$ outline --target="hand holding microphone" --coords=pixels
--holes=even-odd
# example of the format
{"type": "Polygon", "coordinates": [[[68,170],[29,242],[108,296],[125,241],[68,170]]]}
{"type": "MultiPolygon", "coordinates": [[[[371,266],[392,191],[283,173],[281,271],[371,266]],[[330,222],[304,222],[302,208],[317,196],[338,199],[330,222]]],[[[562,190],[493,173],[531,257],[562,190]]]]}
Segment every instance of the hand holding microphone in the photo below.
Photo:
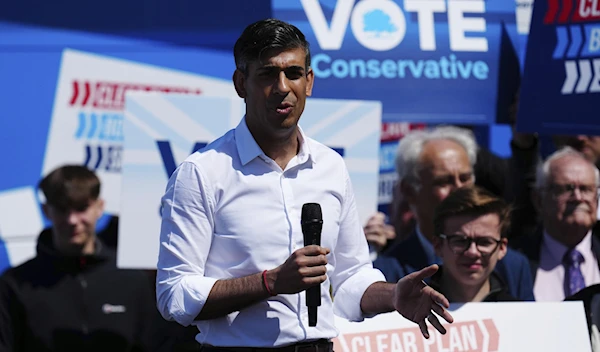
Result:
{"type": "Polygon", "coordinates": [[[322,247],[320,245],[322,225],[322,215],[320,205],[315,203],[308,203],[303,205],[301,221],[305,247],[297,250],[281,265],[275,269],[267,273],[268,281],[272,282],[272,287],[270,291],[276,294],[293,294],[306,290],[306,302],[309,312],[309,326],[316,326],[317,314],[317,307],[321,305],[321,299],[320,284],[324,282],[327,278],[327,260],[326,255],[330,253],[330,249],[322,247]]]}

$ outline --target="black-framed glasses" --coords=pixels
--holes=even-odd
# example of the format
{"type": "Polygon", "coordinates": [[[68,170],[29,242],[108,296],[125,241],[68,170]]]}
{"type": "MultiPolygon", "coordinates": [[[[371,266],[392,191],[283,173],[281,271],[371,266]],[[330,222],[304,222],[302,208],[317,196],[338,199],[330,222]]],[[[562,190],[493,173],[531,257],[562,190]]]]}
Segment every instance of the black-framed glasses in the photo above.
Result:
{"type": "Polygon", "coordinates": [[[595,185],[587,185],[565,184],[552,184],[547,186],[547,188],[555,197],[560,198],[566,198],[570,197],[575,194],[575,191],[578,190],[582,198],[587,199],[593,199],[598,197],[599,191],[599,187],[595,185]]]}
{"type": "Polygon", "coordinates": [[[474,242],[478,251],[480,252],[482,256],[486,256],[490,255],[496,251],[502,241],[489,236],[475,237],[471,237],[463,235],[458,234],[450,235],[440,234],[439,237],[446,240],[449,246],[453,253],[457,255],[461,255],[470,248],[471,244],[474,242]]]}

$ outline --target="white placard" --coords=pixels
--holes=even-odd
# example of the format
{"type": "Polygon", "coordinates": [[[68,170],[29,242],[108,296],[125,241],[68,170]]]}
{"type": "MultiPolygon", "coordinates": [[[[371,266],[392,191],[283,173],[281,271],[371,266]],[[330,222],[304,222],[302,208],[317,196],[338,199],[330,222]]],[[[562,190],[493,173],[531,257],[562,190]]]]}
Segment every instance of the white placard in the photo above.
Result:
{"type": "Polygon", "coordinates": [[[118,215],[120,210],[122,153],[124,139],[123,124],[123,112],[125,105],[125,93],[131,91],[145,91],[178,92],[192,95],[229,96],[236,94],[230,81],[105,56],[66,49],[62,57],[46,151],[42,174],[46,174],[56,167],[69,163],[74,164],[83,164],[97,173],[102,183],[101,197],[105,200],[105,212],[118,215]]]}
{"type": "MultiPolygon", "coordinates": [[[[132,92],[127,94],[124,129],[126,136],[123,163],[122,199],[119,232],[118,267],[156,269],[159,245],[160,217],[159,213],[160,199],[164,193],[170,172],[190,154],[197,143],[207,144],[239,124],[245,110],[243,100],[237,97],[231,98],[170,94],[132,92]]],[[[353,184],[359,215],[363,223],[377,210],[379,158],[379,142],[381,126],[381,102],[316,99],[309,98],[300,122],[306,134],[343,154],[353,184]]]]}
{"type": "Polygon", "coordinates": [[[453,324],[443,324],[448,331],[444,336],[429,325],[430,339],[424,339],[418,326],[395,313],[383,314],[356,324],[336,317],[336,325],[341,334],[334,341],[335,352],[534,352],[591,352],[591,347],[584,310],[583,302],[560,302],[554,303],[522,302],[502,302],[498,303],[473,303],[451,306],[451,313],[455,320],[453,324]]]}

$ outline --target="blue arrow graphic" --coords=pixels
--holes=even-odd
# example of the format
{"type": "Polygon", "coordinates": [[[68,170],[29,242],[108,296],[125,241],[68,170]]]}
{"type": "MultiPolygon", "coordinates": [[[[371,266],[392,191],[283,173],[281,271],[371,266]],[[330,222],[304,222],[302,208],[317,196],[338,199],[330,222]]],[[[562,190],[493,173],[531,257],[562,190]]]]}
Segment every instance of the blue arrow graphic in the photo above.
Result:
{"type": "Polygon", "coordinates": [[[557,26],[556,29],[557,40],[557,44],[554,51],[553,56],[554,59],[559,59],[563,58],[568,42],[569,42],[568,35],[567,31],[565,26],[557,26]]]}
{"type": "Polygon", "coordinates": [[[571,43],[567,55],[568,58],[575,58],[578,56],[579,52],[582,42],[581,28],[577,25],[572,25],[571,27],[570,25],[571,43]]]}
{"type": "Polygon", "coordinates": [[[96,114],[94,113],[90,113],[91,126],[88,132],[87,138],[92,138],[94,135],[96,131],[98,123],[96,114]]]}
{"type": "Polygon", "coordinates": [[[78,114],[79,122],[78,128],[75,134],[75,138],[79,140],[82,136],[86,126],[86,118],[85,113],[81,112],[78,114]]]}

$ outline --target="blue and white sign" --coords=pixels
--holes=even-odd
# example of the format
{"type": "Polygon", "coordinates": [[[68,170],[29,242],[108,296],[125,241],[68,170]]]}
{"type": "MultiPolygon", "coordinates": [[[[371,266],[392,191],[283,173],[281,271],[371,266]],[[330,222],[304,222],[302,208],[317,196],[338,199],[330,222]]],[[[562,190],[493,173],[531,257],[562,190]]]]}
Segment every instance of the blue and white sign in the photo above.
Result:
{"type": "Polygon", "coordinates": [[[600,135],[600,124],[598,120],[598,112],[600,105],[600,2],[596,0],[553,0],[535,2],[528,43],[521,93],[517,128],[522,131],[550,134],[575,134],[600,135]]]}
{"type": "MultiPolygon", "coordinates": [[[[169,177],[176,167],[192,152],[211,142],[239,124],[245,109],[241,98],[211,97],[188,95],[132,92],[127,94],[124,127],[126,136],[122,166],[122,188],[119,233],[118,263],[119,267],[154,269],[157,263],[159,244],[160,218],[159,213],[160,201],[169,177]]],[[[300,124],[307,135],[339,152],[344,157],[354,188],[359,215],[363,224],[377,210],[379,165],[379,145],[381,125],[381,102],[329,100],[309,98],[301,119],[300,124]]]]}
{"type": "Polygon", "coordinates": [[[516,34],[515,2],[500,0],[364,0],[360,1],[348,0],[330,1],[320,0],[272,0],[274,17],[292,23],[305,33],[311,45],[313,70],[315,78],[314,97],[329,98],[380,100],[383,104],[383,120],[437,123],[487,124],[495,121],[498,94],[505,94],[499,89],[500,49],[503,26],[513,27],[516,34]]]}

